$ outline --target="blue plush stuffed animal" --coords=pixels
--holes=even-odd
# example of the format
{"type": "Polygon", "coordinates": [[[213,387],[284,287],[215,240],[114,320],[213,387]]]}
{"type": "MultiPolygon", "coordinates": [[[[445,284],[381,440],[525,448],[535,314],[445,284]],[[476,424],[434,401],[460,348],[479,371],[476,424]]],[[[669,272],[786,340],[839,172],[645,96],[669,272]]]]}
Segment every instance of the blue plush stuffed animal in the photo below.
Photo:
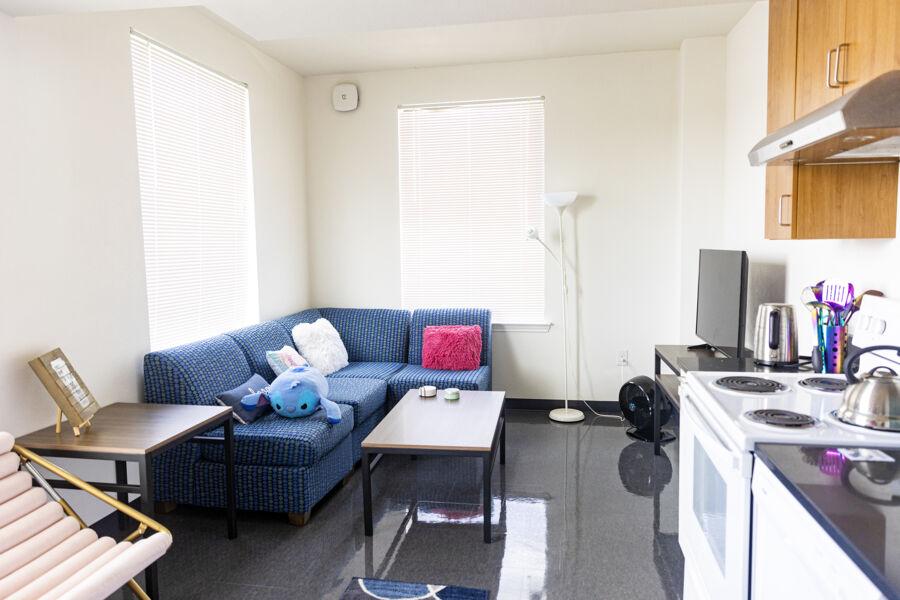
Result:
{"type": "MultiPolygon", "coordinates": [[[[262,394],[266,397],[276,413],[282,416],[292,418],[309,416],[315,412],[320,405],[325,412],[328,422],[332,424],[341,423],[341,414],[338,405],[327,398],[329,387],[326,379],[317,369],[298,365],[280,374],[262,394]]],[[[242,404],[255,406],[259,400],[260,393],[256,393],[243,397],[242,404]]]]}

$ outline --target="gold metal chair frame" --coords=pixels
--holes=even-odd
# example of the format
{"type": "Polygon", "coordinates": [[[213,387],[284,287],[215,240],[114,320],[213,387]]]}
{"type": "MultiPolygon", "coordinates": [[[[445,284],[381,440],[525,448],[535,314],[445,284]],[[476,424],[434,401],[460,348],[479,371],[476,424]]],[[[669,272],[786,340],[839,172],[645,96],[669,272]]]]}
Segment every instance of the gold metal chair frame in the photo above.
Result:
{"type": "MultiPolygon", "coordinates": [[[[165,533],[171,536],[171,532],[161,524],[128,505],[113,498],[70,473],[20,445],[13,445],[13,451],[20,457],[21,465],[31,475],[53,500],[59,503],[66,514],[74,518],[79,524],[82,529],[89,528],[80,517],[41,474],[35,466],[37,465],[43,468],[120,512],[138,522],[138,528],[128,535],[123,541],[132,541],[142,537],[148,529],[161,533],[165,533]]],[[[135,579],[131,579],[127,584],[135,596],[140,600],[151,600],[135,579]]]]}

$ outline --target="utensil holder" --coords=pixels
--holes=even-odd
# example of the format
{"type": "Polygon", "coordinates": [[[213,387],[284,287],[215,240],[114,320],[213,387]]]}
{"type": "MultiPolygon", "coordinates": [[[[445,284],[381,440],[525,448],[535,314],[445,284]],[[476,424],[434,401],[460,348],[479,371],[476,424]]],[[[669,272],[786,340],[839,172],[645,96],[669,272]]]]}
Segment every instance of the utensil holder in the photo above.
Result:
{"type": "Polygon", "coordinates": [[[847,349],[847,328],[844,326],[839,326],[819,325],[819,339],[821,344],[818,349],[822,357],[822,373],[842,373],[847,349]]]}

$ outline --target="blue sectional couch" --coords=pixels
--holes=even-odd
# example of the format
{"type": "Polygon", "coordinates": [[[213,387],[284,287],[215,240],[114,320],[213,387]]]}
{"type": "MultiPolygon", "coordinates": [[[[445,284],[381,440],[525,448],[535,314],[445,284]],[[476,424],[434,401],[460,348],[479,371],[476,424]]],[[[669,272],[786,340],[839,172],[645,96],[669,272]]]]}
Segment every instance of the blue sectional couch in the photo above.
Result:
{"type": "MultiPolygon", "coordinates": [[[[290,513],[293,522],[305,523],[312,507],[349,473],[359,459],[361,442],[385,415],[386,411],[409,390],[425,384],[474,390],[491,390],[491,316],[487,309],[423,309],[412,312],[392,309],[323,308],[307,310],[204,340],[148,354],[144,357],[145,397],[146,402],[213,405],[217,394],[242,384],[255,372],[270,381],[275,377],[265,358],[265,352],[293,344],[290,332],[297,323],[310,323],[323,316],[336,327],[348,351],[350,365],[328,376],[330,398],[341,405],[342,423],[330,426],[321,412],[307,418],[289,419],[270,414],[250,424],[235,426],[235,468],[238,509],[290,513]],[[481,367],[472,371],[441,371],[421,368],[422,334],[425,326],[445,324],[481,325],[483,337],[481,367]]],[[[154,460],[156,500],[210,507],[224,507],[224,459],[221,446],[186,443],[154,460]]],[[[209,435],[223,436],[221,428],[209,435]]]]}

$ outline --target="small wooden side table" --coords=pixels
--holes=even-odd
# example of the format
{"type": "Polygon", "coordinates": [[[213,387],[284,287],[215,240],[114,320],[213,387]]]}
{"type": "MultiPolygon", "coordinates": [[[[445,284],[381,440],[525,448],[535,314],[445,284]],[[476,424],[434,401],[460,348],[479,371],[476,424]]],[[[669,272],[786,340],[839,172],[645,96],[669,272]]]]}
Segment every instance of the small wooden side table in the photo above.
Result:
{"type": "MultiPolygon", "coordinates": [[[[108,460],[115,461],[116,483],[89,482],[102,491],[115,492],[120,501],[127,502],[128,493],[140,494],[142,513],[154,515],[153,478],[152,459],[160,453],[187,441],[224,444],[226,472],[227,532],[229,540],[237,537],[234,473],[234,442],[232,409],[228,407],[138,403],[115,403],[99,409],[92,418],[92,427],[76,438],[71,428],[64,428],[60,434],[51,426],[17,438],[17,443],[44,456],[108,460]],[[138,463],[139,484],[128,484],[126,465],[130,461],[138,463]],[[224,424],[224,438],[206,437],[200,435],[224,424]]],[[[158,597],[157,567],[155,563],[145,570],[146,593],[153,599],[158,597]]],[[[65,482],[53,480],[53,486],[63,488],[74,488],[65,482]]]]}

